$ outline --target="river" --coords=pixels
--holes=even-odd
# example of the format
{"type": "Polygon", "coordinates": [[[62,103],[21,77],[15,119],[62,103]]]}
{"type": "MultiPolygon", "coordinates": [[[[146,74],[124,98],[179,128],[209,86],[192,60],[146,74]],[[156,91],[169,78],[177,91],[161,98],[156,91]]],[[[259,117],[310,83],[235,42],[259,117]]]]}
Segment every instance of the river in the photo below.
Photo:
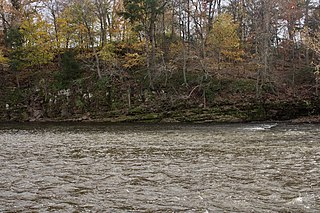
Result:
{"type": "Polygon", "coordinates": [[[293,125],[282,123],[276,125],[259,123],[253,124],[196,125],[178,124],[66,124],[0,124],[0,212],[320,212],[320,125],[307,124],[301,125],[293,125]]]}

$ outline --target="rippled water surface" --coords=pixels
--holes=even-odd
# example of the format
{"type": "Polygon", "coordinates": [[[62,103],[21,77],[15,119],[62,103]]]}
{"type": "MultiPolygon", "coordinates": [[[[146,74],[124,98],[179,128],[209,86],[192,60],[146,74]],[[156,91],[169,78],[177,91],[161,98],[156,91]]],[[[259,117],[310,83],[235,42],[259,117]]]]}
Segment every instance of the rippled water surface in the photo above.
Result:
{"type": "Polygon", "coordinates": [[[279,124],[273,127],[265,124],[199,125],[139,125],[125,124],[117,125],[87,124],[83,125],[67,124],[38,124],[28,125],[0,124],[0,212],[146,212],[320,212],[320,125],[295,125],[279,124]]]}

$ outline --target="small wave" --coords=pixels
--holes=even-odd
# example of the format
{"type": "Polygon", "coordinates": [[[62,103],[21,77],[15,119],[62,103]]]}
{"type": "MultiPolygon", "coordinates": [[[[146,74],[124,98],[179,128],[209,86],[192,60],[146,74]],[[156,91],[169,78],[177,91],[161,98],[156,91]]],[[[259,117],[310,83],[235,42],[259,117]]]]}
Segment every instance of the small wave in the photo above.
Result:
{"type": "Polygon", "coordinates": [[[243,128],[244,130],[259,131],[269,130],[276,127],[278,124],[276,123],[272,124],[262,124],[251,127],[247,127],[243,128]]]}
{"type": "Polygon", "coordinates": [[[294,198],[286,204],[288,205],[286,206],[292,207],[301,208],[305,210],[310,210],[312,209],[314,204],[315,204],[315,199],[314,195],[307,195],[305,196],[301,196],[294,198]]]}

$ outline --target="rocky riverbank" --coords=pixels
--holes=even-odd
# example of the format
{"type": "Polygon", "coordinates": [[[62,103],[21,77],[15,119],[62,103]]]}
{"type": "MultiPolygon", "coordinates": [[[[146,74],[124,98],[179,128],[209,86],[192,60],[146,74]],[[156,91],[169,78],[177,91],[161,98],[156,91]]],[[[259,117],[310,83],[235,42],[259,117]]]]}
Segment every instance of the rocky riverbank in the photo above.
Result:
{"type": "Polygon", "coordinates": [[[253,103],[247,103],[218,105],[204,108],[203,106],[195,107],[189,106],[184,108],[182,107],[168,109],[154,106],[146,105],[135,106],[131,108],[125,107],[117,109],[108,109],[107,107],[103,110],[99,107],[95,108],[91,107],[86,108],[85,106],[80,110],[75,106],[71,106],[67,99],[58,103],[50,100],[46,102],[44,99],[38,98],[26,104],[18,104],[14,106],[7,104],[2,107],[0,121],[9,122],[7,121],[22,122],[147,122],[154,123],[158,122],[169,123],[181,122],[186,123],[226,123],[241,122],[264,121],[289,121],[295,123],[315,123],[320,122],[319,103],[317,100],[293,102],[253,103]]]}

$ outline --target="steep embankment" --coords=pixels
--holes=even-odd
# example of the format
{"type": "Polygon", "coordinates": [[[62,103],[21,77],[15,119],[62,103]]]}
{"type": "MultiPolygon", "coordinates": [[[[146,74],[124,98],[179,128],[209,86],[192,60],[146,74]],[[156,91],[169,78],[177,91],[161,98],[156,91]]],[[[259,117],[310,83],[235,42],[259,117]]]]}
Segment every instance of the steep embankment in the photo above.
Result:
{"type": "Polygon", "coordinates": [[[186,74],[187,83],[186,85],[182,70],[154,72],[152,88],[144,67],[105,72],[99,80],[89,65],[78,61],[70,54],[62,58],[61,63],[51,63],[46,66],[25,70],[18,73],[10,71],[9,67],[1,67],[0,92],[0,121],[90,121],[113,122],[242,122],[268,120],[285,120],[294,119],[298,122],[310,121],[317,122],[320,114],[320,101],[316,95],[312,70],[301,68],[295,76],[299,75],[306,77],[299,80],[292,81],[289,67],[281,66],[273,72],[274,81],[267,83],[261,87],[259,99],[257,98],[256,83],[257,74],[255,69],[250,68],[249,64],[230,64],[205,73],[194,61],[186,74]]]}
{"type": "Polygon", "coordinates": [[[296,121],[309,121],[309,118],[297,119],[301,117],[309,117],[311,121],[318,121],[316,116],[320,114],[320,101],[310,96],[290,98],[279,95],[265,93],[263,98],[256,100],[253,82],[248,81],[244,84],[239,84],[238,80],[233,81],[227,80],[225,85],[214,84],[207,89],[196,84],[178,88],[172,85],[151,90],[143,87],[133,80],[116,84],[110,82],[106,79],[91,83],[93,79],[88,78],[76,82],[67,89],[56,89],[49,83],[43,82],[34,87],[19,88],[9,87],[1,88],[1,121],[88,121],[111,122],[242,122],[268,120],[281,120],[296,119],[296,121]],[[235,86],[238,82],[238,87],[235,86]]]}

